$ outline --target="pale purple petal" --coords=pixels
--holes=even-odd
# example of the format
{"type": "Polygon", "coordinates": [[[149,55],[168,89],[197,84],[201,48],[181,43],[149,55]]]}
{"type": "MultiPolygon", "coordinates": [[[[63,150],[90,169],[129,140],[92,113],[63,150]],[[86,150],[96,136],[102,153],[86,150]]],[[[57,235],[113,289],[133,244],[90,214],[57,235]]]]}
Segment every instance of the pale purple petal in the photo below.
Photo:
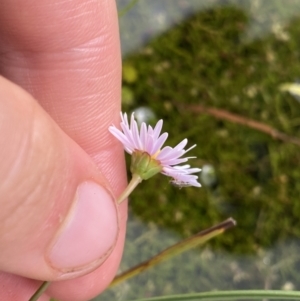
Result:
{"type": "Polygon", "coordinates": [[[120,123],[123,123],[128,126],[128,118],[126,113],[122,114],[122,112],[120,112],[120,114],[122,122],[120,123]]]}
{"type": "Polygon", "coordinates": [[[188,159],[186,158],[179,158],[181,159],[176,159],[162,160],[161,162],[165,163],[163,164],[165,165],[169,165],[171,166],[180,164],[188,161],[188,159]]]}
{"type": "Polygon", "coordinates": [[[153,136],[154,136],[154,132],[153,128],[149,125],[148,126],[148,135],[153,136]]]}
{"type": "Polygon", "coordinates": [[[111,126],[110,128],[109,126],[109,131],[122,143],[127,152],[131,154],[133,150],[132,145],[125,135],[123,133],[113,126],[111,126]]]}
{"type": "Polygon", "coordinates": [[[185,149],[185,153],[189,152],[190,150],[196,147],[196,144],[192,146],[186,150],[185,149]]]}
{"type": "Polygon", "coordinates": [[[184,151],[182,150],[178,151],[173,149],[174,148],[168,147],[166,147],[162,149],[162,150],[159,154],[157,158],[162,161],[167,160],[169,160],[181,157],[184,153],[184,151]]]}
{"type": "Polygon", "coordinates": [[[134,141],[134,139],[132,133],[128,128],[124,128],[123,132],[125,136],[126,136],[130,143],[133,149],[137,148],[136,147],[134,141]]]}
{"type": "Polygon", "coordinates": [[[163,122],[163,120],[159,120],[156,125],[153,131],[154,131],[154,134],[153,135],[155,140],[158,139],[159,136],[162,128],[163,122]]]}
{"type": "Polygon", "coordinates": [[[152,154],[156,154],[161,148],[167,139],[168,137],[168,133],[163,133],[158,139],[154,139],[154,143],[152,147],[152,154]]]}
{"type": "Polygon", "coordinates": [[[177,146],[174,147],[174,150],[182,150],[184,148],[188,141],[189,140],[185,139],[184,140],[180,142],[177,146]]]}
{"type": "Polygon", "coordinates": [[[141,125],[140,134],[140,138],[142,146],[142,150],[145,151],[146,149],[148,135],[147,137],[147,127],[145,123],[143,122],[141,125]]]}
{"type": "Polygon", "coordinates": [[[140,139],[139,135],[139,131],[137,123],[134,119],[134,114],[132,114],[131,121],[131,131],[133,139],[133,144],[134,142],[135,149],[140,149],[142,148],[140,139]]]}
{"type": "Polygon", "coordinates": [[[114,126],[109,127],[109,131],[123,144],[125,151],[131,154],[138,150],[146,152],[161,164],[162,168],[162,173],[172,178],[172,183],[179,186],[194,186],[198,187],[202,186],[197,182],[198,176],[194,174],[200,172],[201,169],[197,168],[191,168],[189,164],[183,165],[177,165],[186,162],[193,157],[181,157],[196,146],[194,145],[185,151],[184,147],[188,144],[188,140],[184,139],[173,148],[169,146],[162,148],[168,136],[168,133],[161,133],[163,124],[163,120],[158,121],[154,128],[142,122],[140,129],[132,113],[129,123],[127,113],[121,114],[121,131],[114,126]]]}
{"type": "Polygon", "coordinates": [[[152,136],[150,135],[148,135],[147,144],[145,146],[145,151],[149,153],[150,155],[152,154],[151,151],[153,147],[154,143],[154,140],[152,136]]]}
{"type": "Polygon", "coordinates": [[[183,172],[186,171],[190,172],[190,173],[195,170],[195,172],[199,172],[202,170],[199,168],[190,168],[190,165],[186,164],[185,165],[177,166],[172,167],[172,169],[177,170],[179,170],[183,172]]]}
{"type": "Polygon", "coordinates": [[[173,148],[169,146],[165,146],[167,147],[164,147],[158,155],[157,158],[158,160],[162,160],[162,159],[171,155],[171,156],[175,157],[177,157],[172,154],[174,154],[173,152],[173,148]]]}
{"type": "Polygon", "coordinates": [[[169,167],[164,167],[162,173],[173,178],[172,183],[179,186],[194,186],[198,187],[202,186],[197,182],[198,176],[191,174],[193,173],[197,173],[201,171],[201,169],[197,168],[192,168],[191,169],[189,165],[185,165],[181,166],[169,167]]]}

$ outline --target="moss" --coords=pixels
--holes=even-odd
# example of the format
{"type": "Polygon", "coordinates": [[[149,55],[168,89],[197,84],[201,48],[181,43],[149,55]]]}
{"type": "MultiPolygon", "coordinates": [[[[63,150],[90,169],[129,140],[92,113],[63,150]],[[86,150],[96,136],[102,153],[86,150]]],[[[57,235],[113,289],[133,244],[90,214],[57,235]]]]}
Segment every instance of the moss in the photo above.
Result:
{"type": "MultiPolygon", "coordinates": [[[[197,104],[228,111],[266,124],[291,136],[300,137],[300,103],[287,94],[279,92],[278,86],[285,82],[292,82],[300,76],[299,56],[300,52],[300,18],[295,18],[283,30],[289,38],[284,40],[276,34],[269,34],[260,39],[248,40],[245,32],[250,22],[249,17],[243,11],[232,6],[224,6],[200,12],[154,40],[138,53],[126,58],[124,64],[137,74],[137,80],[129,82],[125,79],[124,83],[133,93],[134,104],[124,104],[124,111],[130,111],[139,106],[150,106],[157,116],[164,119],[164,130],[169,132],[169,144],[174,146],[187,136],[190,145],[199,145],[190,152],[197,157],[191,164],[199,167],[208,163],[215,167],[219,185],[213,189],[188,187],[180,190],[170,184],[166,177],[159,175],[140,184],[131,197],[130,208],[143,222],[130,218],[129,226],[134,233],[128,232],[123,269],[128,268],[152,256],[177,240],[170,233],[179,233],[181,237],[186,237],[212,225],[230,216],[234,217],[238,223],[237,227],[213,240],[204,248],[185,253],[125,283],[123,288],[116,287],[117,294],[123,291],[126,299],[149,296],[210,290],[264,288],[280,289],[290,283],[299,290],[299,244],[296,239],[300,236],[299,218],[300,214],[300,152],[298,146],[278,141],[267,135],[244,126],[225,121],[217,120],[211,116],[194,112],[188,106],[197,104]]],[[[265,14],[274,14],[274,7],[283,13],[290,8],[285,7],[286,1],[263,1],[265,14]]],[[[115,297],[102,295],[101,300],[110,300],[115,297]]]]}
{"type": "MultiPolygon", "coordinates": [[[[238,222],[237,229],[210,243],[219,248],[234,248],[235,252],[253,252],[259,245],[265,247],[276,241],[298,234],[299,230],[294,227],[299,217],[300,173],[297,165],[300,160],[299,148],[291,144],[275,141],[267,135],[233,123],[217,120],[210,116],[191,112],[186,105],[199,104],[222,109],[265,123],[292,136],[299,136],[299,103],[286,94],[279,94],[278,85],[284,82],[293,81],[300,73],[299,59],[300,39],[300,20],[296,19],[285,29],[290,38],[283,42],[273,34],[250,42],[244,42],[242,37],[250,19],[243,11],[231,6],[225,6],[199,13],[151,42],[137,54],[127,57],[124,63],[138,74],[138,79],[129,84],[136,100],[135,106],[146,105],[152,108],[160,118],[164,118],[164,129],[170,133],[170,144],[174,145],[187,136],[191,145],[195,143],[199,146],[191,152],[198,157],[192,164],[198,167],[208,162],[216,168],[220,184],[213,192],[206,188],[183,188],[178,193],[178,188],[171,186],[163,176],[158,176],[141,185],[132,196],[131,207],[144,221],[154,221],[158,224],[178,232],[184,237],[232,215],[238,222]],[[275,222],[281,219],[281,223],[275,222]]],[[[132,110],[133,106],[126,106],[125,110],[132,110]]]]}

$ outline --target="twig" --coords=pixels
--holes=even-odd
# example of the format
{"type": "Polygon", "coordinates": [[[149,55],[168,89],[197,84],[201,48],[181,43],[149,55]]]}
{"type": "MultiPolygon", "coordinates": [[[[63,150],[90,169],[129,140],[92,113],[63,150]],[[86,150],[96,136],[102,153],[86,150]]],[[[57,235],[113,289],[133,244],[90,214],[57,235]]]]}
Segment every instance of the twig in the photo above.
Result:
{"type": "Polygon", "coordinates": [[[214,237],[222,233],[226,230],[236,225],[236,222],[231,217],[223,222],[210,228],[200,232],[197,234],[179,242],[164,250],[148,260],[140,264],[117,276],[113,281],[110,286],[111,287],[123,281],[127,280],[140,273],[164,261],[185,251],[202,244],[214,237]]]}
{"type": "Polygon", "coordinates": [[[230,122],[240,124],[267,134],[275,139],[281,140],[281,141],[294,144],[300,147],[300,139],[293,137],[281,132],[274,128],[270,126],[260,122],[238,115],[229,112],[224,110],[209,107],[205,107],[200,105],[184,105],[186,106],[177,105],[182,109],[184,108],[196,113],[206,113],[218,119],[226,120],[230,122]]]}

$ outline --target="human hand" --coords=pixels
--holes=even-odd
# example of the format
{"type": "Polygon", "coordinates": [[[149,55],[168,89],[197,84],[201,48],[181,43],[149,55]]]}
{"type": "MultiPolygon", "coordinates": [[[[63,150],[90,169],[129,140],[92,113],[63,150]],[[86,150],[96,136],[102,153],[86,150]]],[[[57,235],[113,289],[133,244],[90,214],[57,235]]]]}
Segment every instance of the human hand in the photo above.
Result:
{"type": "Polygon", "coordinates": [[[0,300],[13,301],[28,300],[42,282],[31,279],[55,281],[40,300],[48,300],[50,295],[62,301],[87,300],[104,290],[113,278],[119,265],[123,247],[127,209],[126,202],[116,206],[112,198],[119,196],[126,184],[125,167],[122,147],[108,131],[109,124],[118,124],[120,108],[120,78],[121,62],[117,14],[114,1],[94,0],[3,0],[0,4],[0,74],[6,78],[0,77],[0,154],[1,158],[0,185],[0,300]]]}

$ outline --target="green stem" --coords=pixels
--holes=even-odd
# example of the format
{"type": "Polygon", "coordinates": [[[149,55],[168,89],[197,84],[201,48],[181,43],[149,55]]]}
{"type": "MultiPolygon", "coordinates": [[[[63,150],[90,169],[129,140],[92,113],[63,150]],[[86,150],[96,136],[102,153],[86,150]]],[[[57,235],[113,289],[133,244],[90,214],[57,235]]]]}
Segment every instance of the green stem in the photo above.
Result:
{"type": "Polygon", "coordinates": [[[34,294],[29,300],[30,301],[37,301],[39,298],[45,291],[49,286],[52,283],[48,281],[44,281],[42,284],[37,290],[34,294]]]}
{"type": "Polygon", "coordinates": [[[111,287],[129,279],[156,265],[182,253],[192,248],[203,244],[207,241],[216,236],[222,233],[226,230],[236,225],[236,223],[231,217],[225,221],[206,230],[202,231],[197,234],[179,242],[169,247],[151,258],[115,277],[115,279],[111,282],[110,287],[111,287]]]}
{"type": "Polygon", "coordinates": [[[137,0],[131,0],[129,4],[124,7],[126,8],[124,8],[120,11],[118,13],[118,17],[120,18],[124,16],[133,6],[134,8],[134,5],[139,1],[137,0]]]}
{"type": "Polygon", "coordinates": [[[232,291],[224,291],[208,292],[187,294],[175,295],[142,299],[134,300],[137,301],[179,301],[211,300],[217,301],[224,300],[243,300],[248,299],[254,300],[267,298],[269,299],[300,300],[300,292],[294,291],[267,290],[234,290],[232,291]]]}
{"type": "Polygon", "coordinates": [[[118,205],[119,204],[123,202],[130,194],[142,180],[142,179],[139,175],[135,174],[133,174],[132,178],[128,185],[122,193],[117,200],[118,205]]]}

